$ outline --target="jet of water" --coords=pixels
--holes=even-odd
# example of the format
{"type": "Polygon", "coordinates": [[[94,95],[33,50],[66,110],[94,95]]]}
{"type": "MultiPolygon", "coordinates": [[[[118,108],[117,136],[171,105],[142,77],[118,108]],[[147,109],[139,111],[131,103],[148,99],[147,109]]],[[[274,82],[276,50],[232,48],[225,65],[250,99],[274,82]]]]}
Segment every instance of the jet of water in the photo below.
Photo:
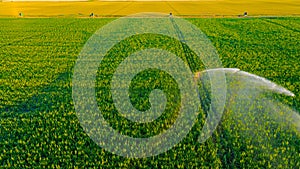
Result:
{"type": "Polygon", "coordinates": [[[236,68],[219,68],[215,69],[209,69],[195,74],[195,78],[201,81],[202,86],[205,90],[209,90],[210,76],[212,75],[217,76],[225,73],[226,77],[227,85],[227,95],[226,110],[236,110],[235,113],[243,112],[245,113],[249,106],[256,106],[261,108],[260,112],[268,113],[270,117],[279,122],[289,124],[289,126],[295,126],[299,133],[300,131],[300,116],[298,112],[266,95],[272,92],[273,93],[282,94],[288,96],[295,97],[295,94],[281,86],[274,83],[267,79],[241,70],[236,68]]]}
{"type": "MultiPolygon", "coordinates": [[[[282,95],[294,97],[295,94],[281,86],[276,84],[265,78],[234,68],[219,68],[217,69],[211,69],[196,73],[195,77],[200,87],[199,93],[204,111],[207,112],[210,96],[210,77],[225,74],[226,78],[227,89],[225,109],[220,126],[221,128],[226,125],[229,126],[228,130],[237,130],[235,131],[228,131],[238,133],[238,137],[240,137],[255,145],[263,147],[262,149],[258,148],[255,153],[268,154],[276,154],[274,147],[282,146],[282,143],[286,138],[287,133],[292,133],[292,138],[299,138],[293,140],[299,140],[300,136],[300,116],[297,111],[275,99],[272,94],[282,94],[282,95]]],[[[281,159],[287,154],[281,153],[281,155],[276,156],[271,163],[275,166],[281,164],[281,159]]],[[[299,145],[296,145],[296,151],[299,145]]]]}
{"type": "MultiPolygon", "coordinates": [[[[294,97],[295,94],[281,86],[278,85],[265,78],[240,70],[236,68],[220,68],[216,69],[209,69],[195,74],[196,79],[202,84],[202,89],[209,93],[210,80],[210,76],[218,75],[218,73],[225,73],[226,77],[227,89],[227,95],[225,111],[230,111],[231,115],[229,116],[235,117],[235,122],[242,122],[244,126],[250,130],[254,128],[254,124],[248,120],[254,117],[256,125],[262,125],[269,121],[275,122],[283,128],[287,130],[293,129],[300,135],[300,116],[298,112],[287,106],[281,103],[268,95],[270,93],[274,93],[281,94],[294,97]]],[[[209,96],[205,98],[209,98],[209,96]]],[[[203,97],[202,100],[203,103],[203,97]]]]}

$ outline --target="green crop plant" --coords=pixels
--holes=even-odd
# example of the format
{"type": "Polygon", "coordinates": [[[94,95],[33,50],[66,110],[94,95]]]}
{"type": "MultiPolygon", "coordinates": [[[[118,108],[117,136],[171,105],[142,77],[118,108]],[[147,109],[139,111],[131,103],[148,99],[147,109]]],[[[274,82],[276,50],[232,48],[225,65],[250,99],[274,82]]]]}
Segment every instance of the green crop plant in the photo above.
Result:
{"type": "MultiPolygon", "coordinates": [[[[0,23],[0,162],[0,167],[25,168],[59,168],[149,168],[300,168],[300,136],[292,130],[283,130],[280,125],[267,120],[268,116],[263,117],[267,122],[263,125],[255,123],[257,116],[248,117],[253,124],[250,128],[238,117],[233,116],[234,112],[227,107],[221,122],[211,138],[204,143],[198,143],[197,138],[204,123],[205,111],[200,110],[197,122],[188,135],[180,143],[170,150],[157,156],[138,159],[121,157],[104,150],[92,141],[83,130],[76,115],[72,98],[72,73],[78,55],[86,41],[94,32],[114,19],[34,18],[1,18],[0,23]]],[[[278,95],[271,96],[296,110],[300,112],[300,79],[300,44],[300,19],[296,17],[286,18],[247,18],[223,19],[219,18],[196,19],[192,18],[186,19],[202,30],[209,38],[217,50],[224,67],[234,67],[269,79],[295,93],[296,97],[292,98],[278,95]]],[[[133,105],[138,109],[145,110],[149,108],[148,94],[152,89],[160,89],[167,93],[169,102],[163,115],[158,121],[143,125],[135,124],[120,116],[114,107],[109,91],[109,85],[112,74],[118,65],[127,54],[139,49],[151,47],[157,47],[171,51],[188,63],[193,72],[204,70],[202,63],[190,52],[188,56],[184,53],[182,44],[167,37],[147,34],[122,41],[111,50],[98,70],[96,86],[98,106],[104,110],[104,116],[110,122],[112,127],[124,134],[136,137],[149,137],[169,128],[174,121],[178,107],[178,89],[174,80],[163,71],[153,70],[142,72],[133,79],[130,91],[133,105]]],[[[249,105],[249,111],[259,111],[259,106],[249,105]]]]}

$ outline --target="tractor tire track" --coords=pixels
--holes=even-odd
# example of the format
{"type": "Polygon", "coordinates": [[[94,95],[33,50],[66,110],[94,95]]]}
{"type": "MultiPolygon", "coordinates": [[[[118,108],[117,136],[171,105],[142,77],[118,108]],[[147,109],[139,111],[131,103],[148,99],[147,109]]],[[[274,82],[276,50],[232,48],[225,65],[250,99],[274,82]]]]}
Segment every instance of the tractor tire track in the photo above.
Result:
{"type": "Polygon", "coordinates": [[[288,30],[290,30],[294,32],[300,33],[300,30],[293,28],[290,27],[286,25],[278,23],[278,22],[271,21],[270,19],[264,19],[265,22],[273,24],[279,26],[288,30]]]}
{"type": "Polygon", "coordinates": [[[175,11],[176,16],[177,15],[180,15],[180,13],[171,5],[169,1],[165,1],[166,4],[174,11],[173,13],[172,11],[170,12],[174,14],[175,11]]]}
{"type": "MultiPolygon", "coordinates": [[[[191,54],[187,46],[184,45],[186,42],[185,38],[182,32],[179,27],[176,23],[174,19],[174,18],[171,17],[170,20],[175,30],[179,40],[185,56],[187,61],[190,68],[191,70],[194,65],[195,62],[192,58],[191,54]]],[[[207,113],[209,110],[210,109],[208,105],[209,105],[210,99],[209,90],[208,90],[203,82],[204,81],[200,81],[202,82],[201,86],[204,91],[205,92],[200,93],[199,89],[197,87],[198,98],[199,96],[201,106],[204,113],[207,113]],[[205,99],[201,98],[204,97],[205,99]]]]}
{"type": "Polygon", "coordinates": [[[131,1],[131,2],[123,7],[120,8],[113,12],[108,15],[109,16],[113,16],[119,12],[127,8],[133,4],[134,2],[135,1],[131,1]]]}

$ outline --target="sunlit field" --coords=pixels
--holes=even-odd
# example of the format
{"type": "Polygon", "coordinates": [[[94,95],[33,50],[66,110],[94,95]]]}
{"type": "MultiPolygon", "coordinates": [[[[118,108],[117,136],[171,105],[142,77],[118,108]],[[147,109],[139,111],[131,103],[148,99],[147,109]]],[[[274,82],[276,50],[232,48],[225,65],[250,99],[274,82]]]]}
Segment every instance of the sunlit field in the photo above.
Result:
{"type": "MultiPolygon", "coordinates": [[[[45,2],[0,2],[0,168],[180,168],[300,168],[300,16],[300,1],[296,0],[281,1],[277,0],[239,0],[205,0],[192,2],[174,1],[151,2],[147,1],[127,1],[45,2]],[[115,106],[111,91],[111,82],[115,71],[128,56],[140,50],[151,48],[162,49],[173,53],[181,59],[198,79],[197,88],[201,105],[197,113],[196,122],[184,139],[169,150],[155,156],[140,158],[127,158],[110,152],[93,141],[83,127],[76,112],[73,89],[74,85],[74,67],[84,46],[96,31],[122,16],[139,12],[163,12],[171,24],[174,18],[169,17],[169,13],[184,18],[203,32],[211,42],[217,52],[223,67],[230,71],[240,69],[239,74],[226,74],[226,95],[223,115],[211,137],[204,142],[198,142],[211,102],[211,85],[204,72],[206,68],[192,50],[182,41],[159,34],[149,34],[135,35],[119,42],[105,55],[98,68],[95,83],[95,95],[98,108],[103,112],[103,116],[113,129],[124,135],[137,138],[151,137],[169,129],[174,123],[181,107],[180,89],[174,78],[163,71],[155,69],[148,69],[136,75],[132,80],[128,90],[131,103],[138,111],[146,111],[151,107],[149,98],[152,90],[159,89],[163,91],[167,99],[165,110],[159,118],[151,122],[137,124],[122,116],[115,106]],[[247,10],[248,16],[243,15],[247,10]],[[90,17],[91,12],[94,16],[90,17]]],[[[117,142],[110,142],[115,148],[121,145],[117,142]]],[[[171,61],[165,65],[172,65],[171,61]]]]}
{"type": "Polygon", "coordinates": [[[0,16],[17,16],[21,12],[27,17],[51,16],[60,17],[86,17],[93,13],[99,17],[112,16],[123,16],[125,15],[143,12],[156,12],[169,13],[171,12],[175,15],[181,16],[204,17],[231,17],[241,15],[246,11],[252,16],[264,15],[279,16],[286,15],[284,16],[300,15],[300,1],[296,0],[287,0],[285,1],[277,0],[201,0],[199,1],[158,1],[154,2],[146,1],[109,1],[75,2],[12,2],[14,3],[6,2],[0,3],[0,16]]]}
{"type": "MultiPolygon", "coordinates": [[[[267,113],[252,106],[246,102],[242,104],[251,107],[246,110],[230,109],[230,103],[217,130],[211,138],[203,144],[198,143],[195,139],[202,124],[200,113],[198,122],[187,137],[171,150],[158,156],[140,159],[129,159],[112,154],[97,146],[83,131],[76,116],[72,98],[72,80],[74,64],[83,45],[98,28],[112,21],[112,19],[98,19],[46,18],[42,19],[34,18],[8,18],[0,20],[0,61],[1,74],[0,103],[0,152],[0,165],[6,167],[10,166],[21,167],[29,166],[34,167],[45,166],[69,168],[75,166],[120,168],[152,167],[182,168],[189,167],[207,167],[216,168],[220,167],[279,168],[298,168],[300,164],[300,154],[299,134],[296,129],[287,129],[283,127],[291,120],[272,121],[267,113]],[[234,112],[241,110],[241,114],[234,112]]],[[[216,47],[224,67],[233,67],[265,77],[295,93],[296,97],[287,97],[277,94],[274,99],[282,102],[290,108],[271,110],[273,115],[281,112],[284,118],[291,109],[299,112],[300,69],[299,64],[300,19],[296,18],[253,18],[237,19],[187,19],[204,31],[216,47]]],[[[112,60],[108,59],[103,68],[99,70],[97,85],[100,93],[106,93],[107,83],[110,79],[105,74],[110,73],[117,65],[118,58],[112,60]]],[[[108,113],[106,117],[114,127],[126,134],[138,136],[142,134],[131,124],[108,113]]],[[[110,109],[111,101],[108,95],[99,96],[99,106],[104,109],[110,109]]],[[[175,51],[181,56],[182,49],[163,43],[152,38],[152,41],[168,50],[175,51]]],[[[160,123],[143,127],[148,136],[160,131],[160,123]]],[[[135,104],[143,109],[147,108],[147,102],[141,97],[135,104]]],[[[169,85],[173,82],[162,74],[158,76],[165,79],[163,84],[169,85]]],[[[136,79],[136,86],[144,85],[136,79]]],[[[172,111],[172,104],[170,102],[168,111],[172,111]]],[[[193,69],[202,69],[196,65],[193,69]]],[[[150,74],[141,74],[145,78],[150,74]]],[[[142,37],[139,41],[146,41],[142,37]]],[[[167,91],[174,90],[167,87],[167,91]]],[[[154,87],[149,85],[148,90],[154,87]]]]}

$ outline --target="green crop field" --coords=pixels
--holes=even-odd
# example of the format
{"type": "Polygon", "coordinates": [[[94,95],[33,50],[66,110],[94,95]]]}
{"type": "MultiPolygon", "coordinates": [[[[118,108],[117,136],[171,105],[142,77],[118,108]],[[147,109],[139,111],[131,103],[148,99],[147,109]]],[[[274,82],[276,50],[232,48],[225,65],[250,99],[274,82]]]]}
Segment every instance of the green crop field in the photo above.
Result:
{"type": "MultiPolygon", "coordinates": [[[[259,114],[254,114],[245,122],[236,123],[234,112],[230,111],[230,106],[226,107],[221,122],[211,138],[202,144],[196,141],[203,123],[204,111],[199,112],[197,122],[188,135],[178,144],[170,150],[157,156],[145,158],[126,158],[111,153],[103,149],[93,142],[83,130],[76,115],[72,95],[72,79],[75,62],[84,44],[94,32],[115,19],[81,18],[0,18],[0,159],[0,166],[6,168],[130,168],[300,168],[300,133],[294,128],[285,129],[283,125],[286,121],[276,122],[269,120],[268,114],[264,114],[264,122],[259,114]]],[[[300,113],[300,17],[279,17],[275,18],[192,18],[186,19],[201,29],[213,43],[225,68],[237,68],[266,78],[284,87],[294,93],[296,97],[288,97],[277,94],[269,96],[300,113]]],[[[196,60],[192,60],[185,55],[180,45],[165,37],[144,35],[135,37],[119,44],[111,52],[98,70],[97,79],[97,99],[99,108],[104,110],[104,116],[114,128],[124,134],[136,137],[149,137],[167,129],[174,121],[171,115],[178,110],[176,96],[179,91],[171,77],[160,71],[142,72],[134,79],[131,90],[133,98],[140,98],[132,101],[133,105],[140,110],[145,110],[149,108],[148,95],[151,90],[158,88],[170,94],[168,98],[174,101],[167,104],[167,109],[163,117],[156,121],[145,125],[140,125],[132,123],[117,114],[108,91],[111,75],[124,56],[120,55],[117,51],[134,52],[136,45],[141,48],[158,47],[174,52],[191,65],[193,72],[204,70],[203,66],[196,60]],[[142,93],[144,97],[137,97],[142,93]]],[[[258,111],[259,107],[251,109],[244,111],[258,111]]]]}

